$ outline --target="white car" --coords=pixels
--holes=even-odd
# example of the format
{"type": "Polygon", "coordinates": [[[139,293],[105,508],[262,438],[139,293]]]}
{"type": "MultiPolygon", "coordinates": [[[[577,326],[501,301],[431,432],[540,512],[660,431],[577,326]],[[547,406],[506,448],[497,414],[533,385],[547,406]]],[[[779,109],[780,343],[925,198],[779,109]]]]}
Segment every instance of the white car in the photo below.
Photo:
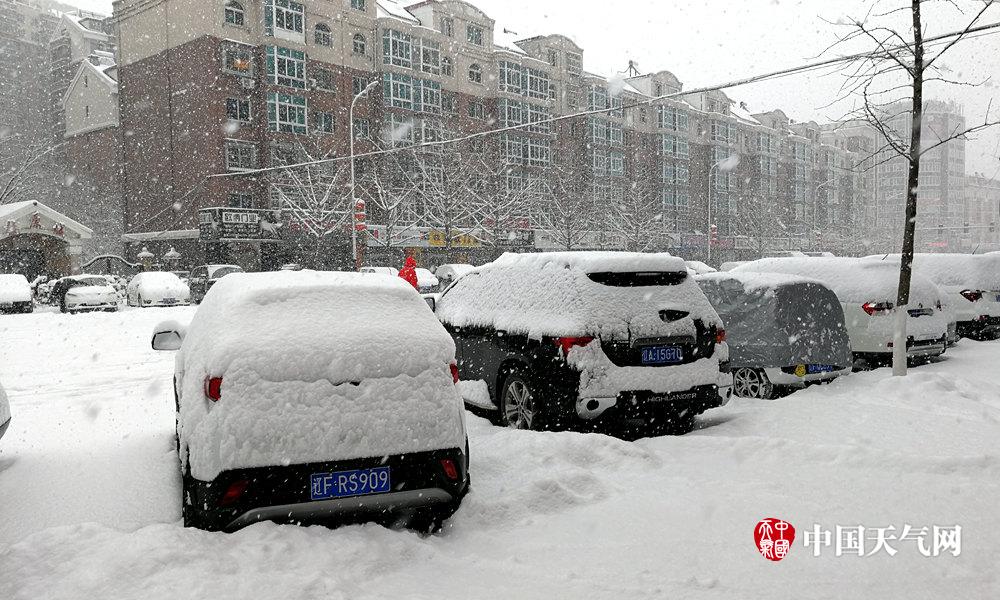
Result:
{"type": "Polygon", "coordinates": [[[398,276],[399,270],[391,267],[367,266],[361,268],[359,272],[364,273],[371,273],[388,275],[393,277],[398,276]]]}
{"type": "Polygon", "coordinates": [[[476,267],[470,264],[458,263],[452,264],[444,264],[439,266],[435,269],[434,274],[439,280],[442,287],[446,287],[460,277],[476,269],[476,267]]]}
{"type": "Polygon", "coordinates": [[[118,293],[107,276],[82,274],[59,279],[53,287],[54,300],[58,300],[61,311],[65,313],[74,313],[90,311],[104,311],[113,312],[118,310],[120,297],[118,293]]]}
{"type": "Polygon", "coordinates": [[[7,312],[16,312],[29,313],[33,311],[33,305],[31,285],[23,275],[17,274],[0,274],[0,313],[7,312]]]}
{"type": "MultiPolygon", "coordinates": [[[[918,253],[914,255],[913,270],[933,281],[946,294],[948,306],[954,311],[958,336],[974,339],[994,339],[1000,336],[1000,255],[944,254],[918,253]]],[[[891,263],[898,269],[900,257],[896,255],[871,255],[864,260],[891,263]]]]}
{"type": "Polygon", "coordinates": [[[685,264],[690,275],[702,275],[717,272],[717,269],[714,268],[701,261],[691,260],[685,260],[685,264]]]}
{"type": "Polygon", "coordinates": [[[234,530],[262,520],[297,522],[374,520],[388,524],[401,523],[419,530],[434,529],[457,509],[468,488],[468,449],[453,341],[412,287],[401,279],[340,272],[286,271],[228,275],[212,287],[186,330],[175,322],[160,323],[154,332],[153,349],[178,350],[175,365],[178,446],[183,485],[182,512],[185,525],[214,530],[234,530]]]}
{"type": "Polygon", "coordinates": [[[8,399],[2,385],[0,385],[0,438],[2,438],[9,426],[11,419],[11,413],[8,399]]]}
{"type": "Polygon", "coordinates": [[[126,289],[126,298],[129,306],[148,307],[157,307],[186,305],[190,304],[190,291],[187,285],[176,275],[170,272],[163,272],[151,271],[137,274],[130,281],[126,289]]]}
{"type": "Polygon", "coordinates": [[[433,293],[438,291],[440,282],[438,278],[429,270],[425,268],[416,267],[415,269],[418,285],[418,291],[421,293],[433,293]]]}
{"type": "MultiPolygon", "coordinates": [[[[820,257],[794,258],[766,258],[735,267],[731,272],[775,272],[814,278],[822,282],[836,294],[842,306],[852,351],[856,362],[869,365],[884,364],[891,359],[893,348],[894,312],[898,283],[899,270],[897,265],[854,258],[820,257]]],[[[912,359],[928,358],[941,355],[946,349],[947,321],[941,303],[941,292],[932,282],[915,272],[911,282],[911,293],[906,324],[907,332],[907,356],[912,359]]]]}

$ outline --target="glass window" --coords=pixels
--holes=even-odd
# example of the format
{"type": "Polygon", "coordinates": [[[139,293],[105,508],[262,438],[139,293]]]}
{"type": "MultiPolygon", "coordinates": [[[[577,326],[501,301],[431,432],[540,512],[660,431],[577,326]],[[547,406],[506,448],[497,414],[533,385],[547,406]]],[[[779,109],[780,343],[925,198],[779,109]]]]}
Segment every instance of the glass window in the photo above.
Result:
{"type": "Polygon", "coordinates": [[[516,94],[522,94],[522,82],[524,75],[524,69],[518,64],[506,61],[499,61],[499,67],[500,79],[499,86],[501,91],[516,94]]]}
{"type": "Polygon", "coordinates": [[[482,46],[484,43],[483,29],[479,26],[471,24],[467,26],[467,41],[478,46],[482,46]]]}
{"type": "Polygon", "coordinates": [[[366,11],[366,0],[351,0],[351,7],[356,10],[362,11],[366,11]]]}
{"type": "Polygon", "coordinates": [[[249,193],[230,193],[228,196],[228,206],[232,208],[240,208],[253,209],[253,196],[249,193]]]}
{"type": "Polygon", "coordinates": [[[483,103],[475,101],[470,101],[468,105],[468,115],[472,118],[483,120],[485,120],[485,106],[483,103]]]}
{"type": "Polygon", "coordinates": [[[440,83],[433,81],[413,78],[412,106],[413,110],[420,112],[440,113],[442,100],[440,83]]]}
{"type": "Polygon", "coordinates": [[[327,91],[335,91],[335,76],[332,71],[325,69],[313,69],[311,73],[315,82],[316,89],[327,91]]]}
{"type": "Polygon", "coordinates": [[[385,116],[385,125],[387,133],[387,141],[393,145],[412,145],[414,141],[414,124],[413,119],[394,113],[390,113],[385,116]]]}
{"type": "Polygon", "coordinates": [[[412,109],[413,103],[413,78],[408,75],[404,75],[395,73],[384,73],[383,79],[384,87],[383,92],[385,105],[402,108],[412,109]]]}
{"type": "Polygon", "coordinates": [[[227,43],[223,45],[223,70],[227,73],[247,77],[253,77],[253,59],[252,48],[245,45],[233,43],[227,43]]]}
{"type": "Polygon", "coordinates": [[[454,36],[454,19],[445,17],[441,19],[441,31],[445,36],[452,37],[454,36]]]}
{"type": "Polygon", "coordinates": [[[228,98],[226,101],[226,106],[227,118],[231,121],[235,121],[248,124],[251,120],[251,114],[250,101],[246,99],[228,98]]]}
{"type": "Polygon", "coordinates": [[[271,36],[300,41],[304,41],[304,30],[305,12],[302,4],[289,0],[265,0],[265,33],[271,36]]]}
{"type": "Polygon", "coordinates": [[[267,73],[270,80],[276,84],[302,89],[306,88],[305,67],[305,56],[303,52],[280,47],[267,46],[267,73]]]}
{"type": "Polygon", "coordinates": [[[355,118],[353,121],[354,135],[355,139],[362,139],[371,137],[370,122],[367,118],[355,118]]]}
{"type": "Polygon", "coordinates": [[[307,118],[307,102],[305,97],[273,93],[268,96],[268,117],[269,125],[272,131],[302,134],[306,134],[307,118]]]}
{"type": "Polygon", "coordinates": [[[353,53],[357,55],[366,55],[366,40],[364,35],[358,33],[353,36],[352,47],[353,53]]]}
{"type": "Polygon", "coordinates": [[[571,75],[576,75],[578,76],[582,74],[582,57],[579,53],[567,52],[566,55],[566,64],[567,72],[571,75]]]}
{"type": "Polygon", "coordinates": [[[314,132],[320,134],[334,134],[335,122],[333,113],[327,112],[317,112],[313,114],[312,128],[314,132]]]}
{"type": "Polygon", "coordinates": [[[412,66],[411,54],[412,50],[411,39],[409,35],[395,30],[388,29],[383,32],[383,63],[401,67],[408,68],[412,66]]]}
{"type": "Polygon", "coordinates": [[[526,158],[527,164],[534,166],[544,166],[550,164],[550,141],[546,139],[527,137],[526,154],[526,158]]]}
{"type": "Polygon", "coordinates": [[[548,63],[553,66],[558,66],[558,51],[554,49],[550,49],[547,51],[548,63]]]}
{"type": "Polygon", "coordinates": [[[252,143],[233,140],[225,140],[225,151],[226,167],[228,171],[235,172],[251,170],[257,168],[256,161],[256,146],[252,143]]]}
{"type": "Polygon", "coordinates": [[[324,23],[319,23],[315,26],[314,35],[314,40],[315,44],[328,47],[332,46],[332,36],[330,28],[324,23]]]}
{"type": "Polygon", "coordinates": [[[609,171],[612,176],[624,176],[625,169],[624,166],[624,153],[617,151],[613,151],[609,153],[609,171]]]}
{"type": "Polygon", "coordinates": [[[481,84],[483,80],[483,76],[481,67],[477,64],[473,63],[469,68],[469,80],[474,83],[481,84]]]}
{"type": "Polygon", "coordinates": [[[441,58],[441,73],[443,76],[452,77],[453,75],[453,64],[451,59],[447,57],[441,58]]]}
{"type": "Polygon", "coordinates": [[[549,81],[548,74],[542,71],[530,69],[526,69],[527,77],[527,86],[525,92],[528,97],[540,99],[546,99],[549,95],[549,81]]]}
{"type": "Polygon", "coordinates": [[[440,73],[440,46],[435,42],[421,38],[414,38],[412,44],[412,57],[415,70],[436,75],[440,73]]]}
{"type": "Polygon", "coordinates": [[[243,27],[245,24],[245,14],[243,6],[239,3],[231,0],[224,5],[225,24],[239,27],[243,27]]]}

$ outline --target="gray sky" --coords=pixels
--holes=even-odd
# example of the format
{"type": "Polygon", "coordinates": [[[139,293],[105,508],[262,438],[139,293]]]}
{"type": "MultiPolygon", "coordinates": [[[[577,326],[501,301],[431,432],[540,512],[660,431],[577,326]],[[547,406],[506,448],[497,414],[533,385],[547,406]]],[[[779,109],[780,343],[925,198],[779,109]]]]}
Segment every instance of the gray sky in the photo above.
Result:
{"type": "MultiPolygon", "coordinates": [[[[669,69],[689,88],[717,83],[810,61],[848,28],[832,24],[850,17],[862,18],[874,3],[855,0],[715,0],[662,2],[621,0],[611,3],[575,0],[472,0],[473,4],[521,36],[562,32],[584,48],[585,69],[604,75],[623,70],[631,58],[643,72],[669,69]]],[[[792,119],[826,121],[840,117],[852,107],[847,102],[828,107],[842,83],[841,76],[810,73],[727,90],[732,99],[746,101],[754,113],[781,107],[792,119]]],[[[991,80],[983,87],[962,87],[930,83],[926,92],[928,98],[953,99],[963,104],[969,125],[983,122],[988,104],[1000,87],[1000,29],[996,34],[960,43],[948,51],[940,64],[950,70],[949,77],[966,81],[991,80]]],[[[993,175],[1000,171],[1000,126],[979,134],[967,145],[967,170],[993,175]]],[[[926,4],[924,20],[931,35],[960,29],[969,20],[944,1],[926,4]]],[[[84,8],[110,13],[111,0],[69,0],[84,8]]],[[[874,13],[901,6],[901,0],[879,0],[874,13]]],[[[983,22],[1000,22],[1000,4],[987,11],[983,22]]],[[[957,0],[966,13],[975,12],[982,2],[957,0]]],[[[1000,118],[1000,100],[992,108],[992,121],[1000,118]]],[[[902,14],[900,24],[905,27],[908,14],[902,14]]],[[[862,51],[869,46],[844,50],[862,51]]]]}

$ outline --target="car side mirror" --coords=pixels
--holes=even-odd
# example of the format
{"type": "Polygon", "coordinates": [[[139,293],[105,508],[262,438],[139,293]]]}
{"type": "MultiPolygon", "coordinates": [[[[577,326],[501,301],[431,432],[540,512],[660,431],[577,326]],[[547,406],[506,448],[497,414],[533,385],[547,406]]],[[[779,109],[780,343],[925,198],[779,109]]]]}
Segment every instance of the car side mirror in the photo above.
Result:
{"type": "Polygon", "coordinates": [[[424,299],[427,304],[433,313],[436,309],[436,299],[432,296],[425,296],[424,299]]]}
{"type": "Polygon", "coordinates": [[[157,325],[154,329],[151,345],[153,350],[160,351],[175,351],[180,349],[186,332],[184,327],[175,321],[166,321],[157,325]]]}

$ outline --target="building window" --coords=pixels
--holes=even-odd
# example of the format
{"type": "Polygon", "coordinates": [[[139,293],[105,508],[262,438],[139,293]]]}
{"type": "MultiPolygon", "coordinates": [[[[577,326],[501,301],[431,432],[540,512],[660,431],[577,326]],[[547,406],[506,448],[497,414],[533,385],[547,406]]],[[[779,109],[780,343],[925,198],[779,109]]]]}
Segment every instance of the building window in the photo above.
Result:
{"type": "Polygon", "coordinates": [[[558,66],[558,51],[554,49],[549,49],[547,52],[548,62],[551,66],[555,67],[558,66]]]}
{"type": "Polygon", "coordinates": [[[442,107],[441,84],[433,81],[413,78],[413,104],[412,109],[418,112],[441,113],[442,107]]]}
{"type": "Polygon", "coordinates": [[[233,140],[225,140],[225,150],[226,170],[232,172],[237,172],[251,170],[256,168],[256,146],[252,143],[233,140]]]}
{"type": "Polygon", "coordinates": [[[413,81],[410,76],[393,73],[384,73],[383,77],[384,85],[383,93],[384,97],[384,101],[386,105],[401,108],[412,109],[413,101],[413,81]]]}
{"type": "Polygon", "coordinates": [[[592,164],[593,174],[596,176],[607,176],[607,157],[604,151],[597,150],[593,153],[592,160],[592,164]]]}
{"type": "Polygon", "coordinates": [[[609,153],[609,171],[612,176],[624,176],[625,172],[624,161],[624,153],[617,151],[613,151],[609,153]]]}
{"type": "Polygon", "coordinates": [[[385,121],[386,141],[394,146],[405,145],[412,145],[414,141],[414,124],[413,119],[394,113],[385,114],[385,121]]]}
{"type": "Polygon", "coordinates": [[[353,36],[353,53],[357,55],[366,55],[366,40],[363,34],[358,33],[353,36]]]}
{"type": "Polygon", "coordinates": [[[231,0],[225,3],[224,12],[225,24],[242,28],[245,24],[245,14],[243,6],[239,3],[233,0],[231,0]]]}
{"type": "Polygon", "coordinates": [[[606,88],[602,86],[591,86],[588,93],[588,110],[602,110],[608,108],[608,96],[606,88]]]}
{"type": "Polygon", "coordinates": [[[413,42],[412,55],[415,70],[436,75],[440,73],[440,46],[435,42],[421,38],[414,38],[413,42]]]}
{"type": "Polygon", "coordinates": [[[540,99],[546,99],[549,95],[549,82],[548,75],[544,72],[528,68],[526,71],[527,86],[525,92],[528,97],[540,99]]]}
{"type": "Polygon", "coordinates": [[[515,100],[510,100],[502,97],[498,102],[499,120],[500,127],[507,127],[520,125],[525,123],[523,113],[523,103],[515,100]]]}
{"type": "Polygon", "coordinates": [[[305,97],[273,93],[268,96],[268,117],[269,125],[272,131],[302,134],[306,134],[307,122],[307,102],[305,97]]]}
{"type": "Polygon", "coordinates": [[[411,36],[395,30],[388,29],[383,32],[383,62],[390,65],[408,68],[412,67],[411,54],[411,36]]]}
{"type": "Polygon", "coordinates": [[[550,141],[546,139],[532,138],[527,138],[526,155],[527,164],[534,166],[544,166],[550,164],[550,141]]]}
{"type": "Polygon", "coordinates": [[[351,7],[356,10],[362,11],[366,11],[366,4],[365,0],[351,0],[351,7]]]}
{"type": "Polygon", "coordinates": [[[330,134],[334,133],[335,123],[333,113],[327,112],[317,112],[313,114],[313,123],[312,121],[313,132],[319,134],[330,134]]]}
{"type": "Polygon", "coordinates": [[[509,162],[520,163],[524,162],[524,140],[520,137],[506,134],[501,137],[501,158],[509,162]]]}
{"type": "Polygon", "coordinates": [[[689,155],[689,146],[687,140],[671,135],[662,135],[662,148],[664,155],[682,158],[687,158],[689,155]]]}
{"type": "Polygon", "coordinates": [[[485,115],[486,113],[484,104],[480,102],[474,101],[470,101],[468,104],[468,115],[472,118],[481,120],[485,120],[485,115]]]}
{"type": "Polygon", "coordinates": [[[270,80],[276,84],[302,89],[306,88],[305,67],[305,53],[280,47],[267,46],[267,73],[270,80]]]}
{"type": "Polygon", "coordinates": [[[482,84],[483,79],[483,75],[481,67],[477,64],[473,63],[475,64],[470,65],[468,73],[470,81],[478,84],[482,84]]]}
{"type": "Polygon", "coordinates": [[[223,71],[230,74],[247,77],[253,77],[253,57],[251,47],[245,45],[233,43],[227,43],[223,45],[223,71]]]}
{"type": "Polygon", "coordinates": [[[442,93],[441,100],[442,111],[447,114],[455,115],[458,111],[456,98],[454,94],[446,93],[442,93]]]}
{"type": "Polygon", "coordinates": [[[454,19],[446,17],[441,19],[441,31],[445,36],[450,37],[454,37],[454,19]]]}
{"type": "Polygon", "coordinates": [[[568,74],[578,76],[582,74],[582,57],[579,53],[567,52],[566,55],[566,67],[568,74]]]}
{"type": "Polygon", "coordinates": [[[672,107],[664,106],[659,106],[659,128],[675,131],[688,131],[688,115],[683,111],[672,107]]]}
{"type": "Polygon", "coordinates": [[[453,64],[451,59],[447,57],[441,58],[441,73],[443,76],[452,77],[453,75],[453,64]]]}
{"type": "Polygon", "coordinates": [[[549,99],[553,101],[557,100],[558,96],[558,86],[554,83],[549,83],[549,99]]]}
{"type": "Polygon", "coordinates": [[[332,36],[330,28],[324,23],[319,23],[315,26],[314,35],[314,43],[321,46],[332,47],[332,36]]]}
{"type": "Polygon", "coordinates": [[[484,45],[483,36],[483,29],[479,26],[471,24],[467,26],[467,41],[472,44],[480,46],[484,45]]]}
{"type": "Polygon", "coordinates": [[[548,110],[542,106],[526,103],[525,110],[527,118],[527,122],[531,124],[527,131],[538,133],[548,133],[550,129],[550,123],[547,122],[551,117],[548,110]]]}
{"type": "Polygon", "coordinates": [[[355,139],[364,139],[369,138],[371,134],[370,127],[370,121],[365,118],[355,118],[353,121],[354,135],[355,139]]]}
{"type": "Polygon", "coordinates": [[[359,77],[355,76],[352,80],[352,86],[353,96],[357,96],[359,94],[368,86],[370,81],[365,77],[359,77]]]}
{"type": "Polygon", "coordinates": [[[236,208],[253,209],[253,196],[249,193],[230,193],[228,196],[228,206],[231,208],[236,208]]]}
{"type": "Polygon", "coordinates": [[[302,4],[289,0],[265,0],[265,34],[275,37],[302,42],[305,42],[304,29],[305,12],[302,4]]]}
{"type": "Polygon", "coordinates": [[[231,121],[243,123],[249,123],[251,120],[251,108],[250,101],[246,99],[228,98],[226,101],[226,106],[227,118],[231,121]]]}
{"type": "Polygon", "coordinates": [[[326,69],[313,69],[312,74],[315,88],[320,90],[332,92],[335,90],[335,77],[334,73],[326,69]]]}

